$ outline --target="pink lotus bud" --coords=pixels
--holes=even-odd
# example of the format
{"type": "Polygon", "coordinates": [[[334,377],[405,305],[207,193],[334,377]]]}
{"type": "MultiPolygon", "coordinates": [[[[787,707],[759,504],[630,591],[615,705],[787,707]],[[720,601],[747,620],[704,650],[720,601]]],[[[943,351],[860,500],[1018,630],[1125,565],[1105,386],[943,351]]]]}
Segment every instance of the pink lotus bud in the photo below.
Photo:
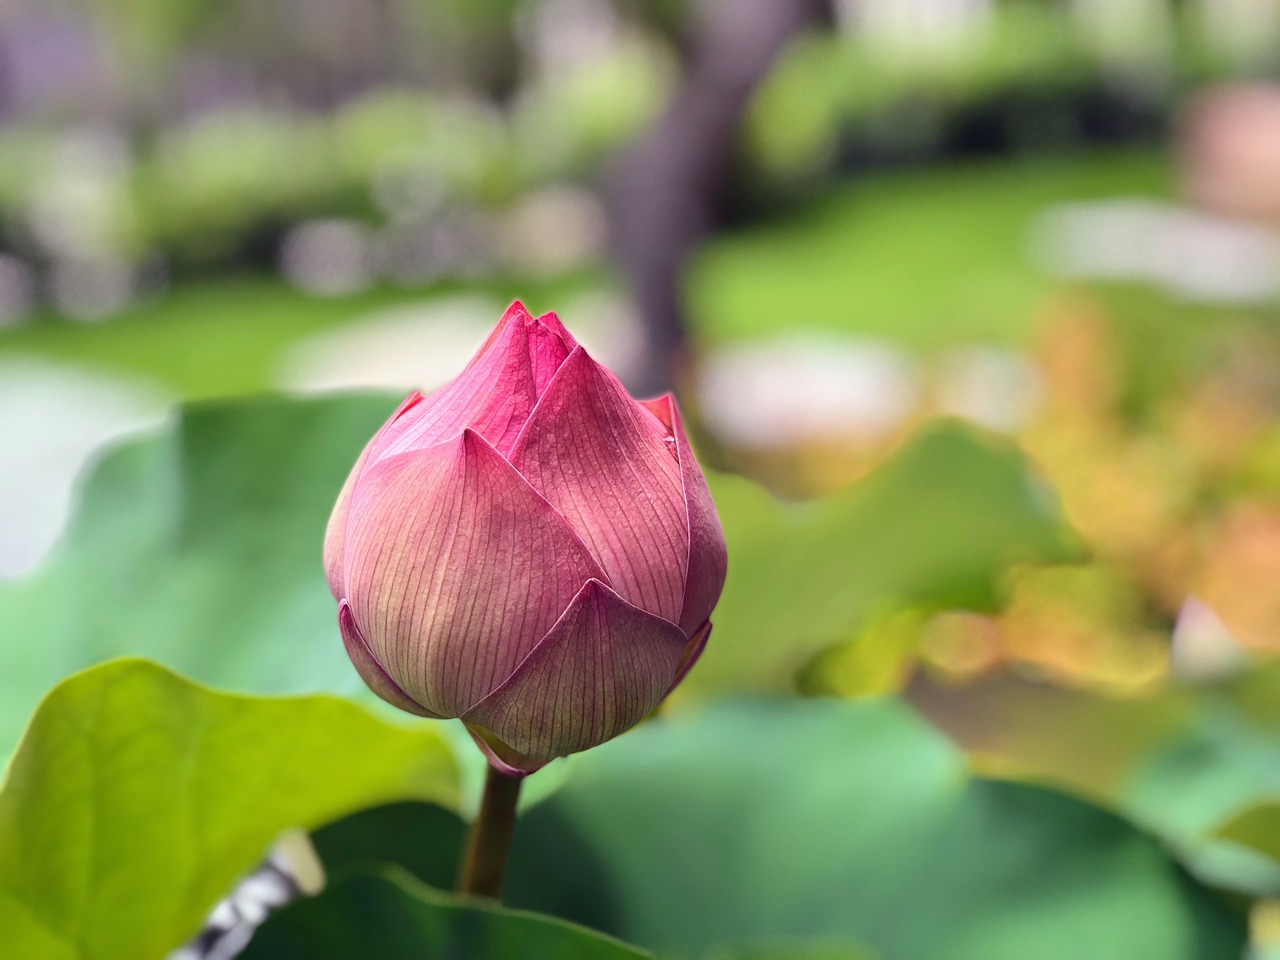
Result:
{"type": "Polygon", "coordinates": [[[633,726],[664,699],[701,654],[725,577],[726,553],[719,520],[671,396],[635,402],[609,370],[592,360],[552,313],[535,319],[515,302],[459,377],[428,397],[413,393],[369,442],[339,495],[326,535],[325,564],[347,652],[369,688],[390,703],[424,717],[462,718],[493,764],[508,772],[531,772],[552,759],[600,744],[633,726]]]}

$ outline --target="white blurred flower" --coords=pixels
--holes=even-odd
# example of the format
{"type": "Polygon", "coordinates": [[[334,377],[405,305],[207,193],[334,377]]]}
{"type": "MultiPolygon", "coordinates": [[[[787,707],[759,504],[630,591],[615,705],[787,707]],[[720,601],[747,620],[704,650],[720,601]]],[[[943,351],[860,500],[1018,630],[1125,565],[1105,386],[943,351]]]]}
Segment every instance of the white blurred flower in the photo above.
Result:
{"type": "Polygon", "coordinates": [[[705,358],[697,387],[701,410],[709,427],[730,442],[757,447],[783,447],[810,440],[850,437],[876,439],[896,431],[918,406],[920,392],[916,368],[908,353],[881,341],[809,336],[769,339],[719,348],[705,358]]]}
{"type": "Polygon", "coordinates": [[[1033,415],[1040,400],[1042,385],[1037,367],[1025,356],[998,347],[971,346],[956,349],[943,356],[937,382],[938,399],[943,412],[970,420],[989,429],[1004,432],[1015,432],[1033,415]]]}
{"type": "Polygon", "coordinates": [[[345,326],[310,337],[291,348],[279,364],[276,381],[285,388],[302,392],[368,389],[428,390],[454,377],[484,339],[504,305],[487,297],[462,296],[437,299],[380,311],[345,326]]]}
{"type": "Polygon", "coordinates": [[[1247,303],[1264,301],[1280,296],[1280,232],[1265,226],[1200,213],[1174,204],[1144,199],[1119,199],[1057,205],[1040,217],[1032,231],[1032,249],[1049,272],[1071,278],[1141,281],[1158,285],[1176,297],[1204,302],[1247,303]]]}

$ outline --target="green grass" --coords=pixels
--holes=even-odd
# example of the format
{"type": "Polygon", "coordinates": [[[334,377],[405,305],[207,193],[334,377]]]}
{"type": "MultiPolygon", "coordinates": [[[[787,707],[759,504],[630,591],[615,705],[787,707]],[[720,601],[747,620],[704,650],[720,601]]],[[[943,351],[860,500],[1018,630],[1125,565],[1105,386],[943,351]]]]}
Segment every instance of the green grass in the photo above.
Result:
{"type": "Polygon", "coordinates": [[[944,170],[891,173],[867,177],[832,192],[793,219],[730,235],[710,245],[693,268],[689,289],[692,313],[699,330],[713,340],[764,336],[785,328],[884,336],[924,349],[973,340],[1015,342],[1025,335],[1039,305],[1054,285],[1029,259],[1028,231],[1038,214],[1055,203],[1117,196],[1166,196],[1170,193],[1168,160],[1154,153],[1114,153],[1071,158],[966,165],[944,170]]]}

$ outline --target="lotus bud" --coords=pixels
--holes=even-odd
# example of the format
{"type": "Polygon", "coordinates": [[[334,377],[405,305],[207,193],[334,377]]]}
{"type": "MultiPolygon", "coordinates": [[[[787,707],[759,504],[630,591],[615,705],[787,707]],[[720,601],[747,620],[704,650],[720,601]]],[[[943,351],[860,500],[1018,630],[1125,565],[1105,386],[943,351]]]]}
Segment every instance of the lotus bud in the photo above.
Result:
{"type": "Polygon", "coordinates": [[[497,770],[526,774],[557,758],[601,744],[638,723],[670,693],[702,653],[725,577],[726,551],[718,516],[671,396],[636,402],[609,370],[592,359],[552,313],[534,319],[517,301],[457,378],[427,397],[412,393],[368,443],[339,494],[326,534],[324,561],[346,649],[361,678],[380,698],[422,717],[461,718],[497,770]]]}

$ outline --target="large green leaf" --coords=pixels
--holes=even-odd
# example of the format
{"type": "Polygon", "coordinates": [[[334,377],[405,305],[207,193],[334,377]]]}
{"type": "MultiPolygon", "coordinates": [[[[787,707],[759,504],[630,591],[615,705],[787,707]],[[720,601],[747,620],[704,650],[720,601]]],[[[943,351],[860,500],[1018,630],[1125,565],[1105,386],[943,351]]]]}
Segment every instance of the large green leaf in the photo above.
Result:
{"type": "Polygon", "coordinates": [[[381,865],[394,865],[410,873],[419,880],[442,889],[451,889],[456,877],[466,832],[466,824],[454,811],[429,803],[406,801],[363,810],[328,825],[312,834],[311,840],[328,876],[333,879],[381,865]]]}
{"type": "Polygon", "coordinates": [[[41,694],[61,678],[109,657],[134,654],[150,657],[199,680],[223,688],[255,693],[358,692],[364,690],[338,640],[334,608],[319,565],[323,530],[336,493],[363,444],[395,405],[390,398],[348,398],[304,402],[265,398],[183,408],[174,429],[114,451],[99,464],[88,483],[78,515],[56,557],[31,580],[0,584],[0,618],[11,641],[0,647],[0,758],[9,751],[41,694]]]}
{"type": "Polygon", "coordinates": [[[1270,668],[1256,670],[1238,681],[1202,687],[1175,686],[1141,697],[1110,697],[1007,676],[958,687],[916,678],[907,693],[913,703],[969,752],[1024,780],[1066,785],[1113,808],[1164,838],[1195,871],[1219,885],[1254,894],[1276,892],[1280,877],[1278,866],[1250,853],[1239,837],[1215,837],[1221,823],[1247,806],[1280,794],[1280,726],[1273,705],[1280,671],[1270,668]],[[1263,709],[1255,709],[1250,702],[1265,695],[1263,709]]]}
{"type": "Polygon", "coordinates": [[[780,701],[721,706],[695,716],[664,718],[575,759],[567,783],[522,819],[517,835],[509,902],[565,916],[673,957],[788,938],[841,937],[866,944],[887,960],[1143,960],[1213,960],[1238,956],[1245,939],[1244,921],[1184,874],[1156,840],[1107,812],[1061,794],[1025,785],[971,778],[961,755],[904,705],[894,701],[780,701]]]}
{"type": "Polygon", "coordinates": [[[458,782],[452,755],[438,735],[425,725],[409,728],[384,723],[357,706],[331,697],[257,698],[215,693],[142,660],[119,660],[96,667],[62,682],[40,705],[9,768],[0,796],[0,957],[120,960],[159,958],[194,934],[216,901],[263,856],[271,841],[290,826],[314,827],[365,806],[409,797],[453,804],[458,782]]]}
{"type": "MultiPolygon", "coordinates": [[[[255,693],[330,692],[368,696],[343,652],[320,562],[321,539],[332,502],[358,451],[395,404],[393,397],[349,397],[307,401],[259,398],[183,408],[173,430],[110,453],[91,475],[78,516],[56,557],[33,578],[0,585],[0,621],[17,641],[0,647],[0,758],[8,752],[40,695],[63,676],[115,655],[144,655],[218,688],[255,693]]],[[[1019,557],[1055,555],[1061,551],[1056,508],[1011,448],[956,424],[943,424],[921,434],[860,485],[820,502],[783,505],[749,480],[712,477],[729,542],[730,576],[707,655],[691,676],[691,689],[732,686],[779,687],[819,648],[847,638],[862,619],[898,602],[982,604],[1003,564],[1019,557]]]]}
{"type": "Polygon", "coordinates": [[[934,604],[973,609],[993,606],[999,575],[1009,563],[1066,556],[1069,550],[1054,494],[1010,444],[959,423],[943,421],[921,431],[864,480],[845,491],[818,501],[783,504],[752,482],[732,477],[714,477],[713,489],[729,545],[729,574],[723,597],[713,617],[715,629],[706,653],[687,681],[689,688],[785,688],[805,661],[824,647],[848,640],[869,617],[901,605],[934,604]]]}
{"type": "Polygon", "coordinates": [[[259,930],[243,956],[244,960],[349,960],[363,956],[380,960],[421,960],[425,958],[456,958],[468,960],[508,960],[542,958],[558,960],[645,960],[647,954],[598,933],[556,919],[508,909],[490,903],[447,896],[392,868],[378,872],[360,873],[348,877],[315,898],[299,901],[274,916],[259,930]]]}

